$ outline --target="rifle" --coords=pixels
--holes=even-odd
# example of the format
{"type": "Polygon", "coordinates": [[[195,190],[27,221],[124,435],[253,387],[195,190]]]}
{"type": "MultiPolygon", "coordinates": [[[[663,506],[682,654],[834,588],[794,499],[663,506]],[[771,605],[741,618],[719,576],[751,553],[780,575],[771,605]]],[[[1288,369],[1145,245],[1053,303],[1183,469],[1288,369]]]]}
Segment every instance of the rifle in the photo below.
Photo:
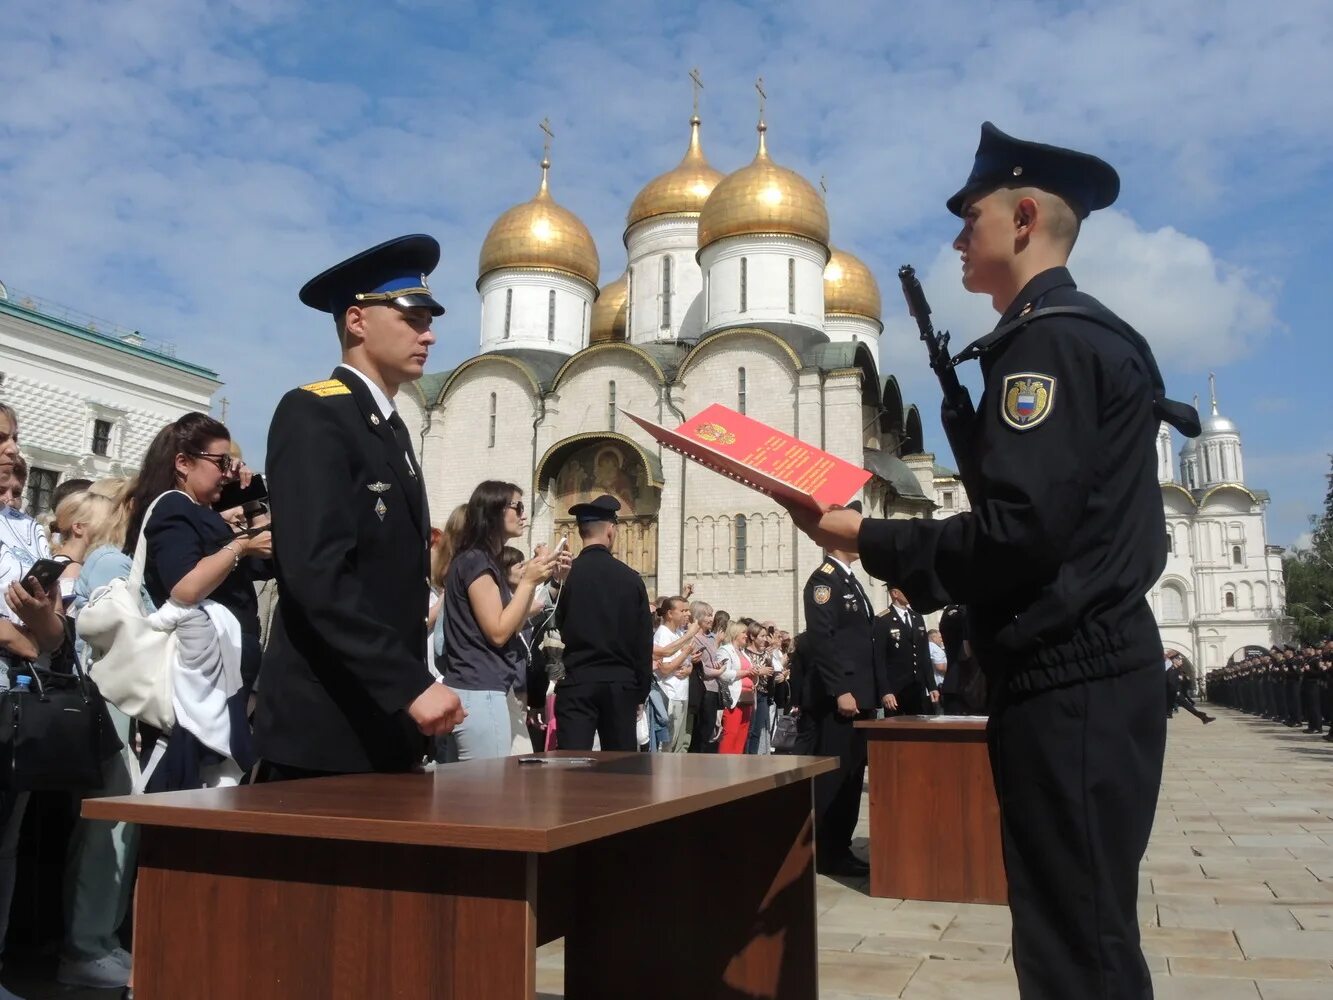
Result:
{"type": "Polygon", "coordinates": [[[973,506],[980,500],[975,477],[972,473],[968,443],[965,437],[975,417],[975,410],[968,389],[959,382],[948,347],[950,336],[948,332],[936,333],[930,318],[931,311],[920,282],[910,264],[899,268],[899,278],[910,314],[916,321],[922,342],[926,345],[930,366],[937,376],[943,392],[941,411],[942,424],[959,469],[959,474],[973,506]]]}

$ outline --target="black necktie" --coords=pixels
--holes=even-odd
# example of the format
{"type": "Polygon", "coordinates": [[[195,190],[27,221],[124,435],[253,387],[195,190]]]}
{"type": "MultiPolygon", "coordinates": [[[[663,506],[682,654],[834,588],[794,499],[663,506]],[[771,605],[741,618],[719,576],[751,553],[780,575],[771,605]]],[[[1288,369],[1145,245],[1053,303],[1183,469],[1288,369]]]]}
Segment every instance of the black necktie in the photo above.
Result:
{"type": "Polygon", "coordinates": [[[409,434],[396,409],[388,419],[388,423],[394,434],[395,439],[399,446],[403,449],[409,470],[414,477],[417,475],[417,464],[409,434]]]}

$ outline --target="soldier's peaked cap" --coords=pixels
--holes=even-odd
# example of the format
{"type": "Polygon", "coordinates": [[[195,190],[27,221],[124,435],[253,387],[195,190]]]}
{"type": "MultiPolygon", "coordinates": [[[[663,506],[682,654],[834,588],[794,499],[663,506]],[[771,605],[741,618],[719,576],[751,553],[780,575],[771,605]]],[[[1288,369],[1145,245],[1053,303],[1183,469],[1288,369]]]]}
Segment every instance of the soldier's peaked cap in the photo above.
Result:
{"type": "Polygon", "coordinates": [[[315,309],[340,316],[349,306],[391,303],[405,308],[426,307],[435,316],[443,315],[446,309],[434,299],[426,279],[440,260],[440,245],[433,237],[421,233],[393,239],[361,252],[329,268],[306,283],[298,294],[303,304],[315,309]]]}
{"type": "Polygon", "coordinates": [[[604,494],[589,502],[574,505],[569,509],[571,513],[579,523],[588,523],[600,521],[609,521],[614,522],[618,521],[617,512],[621,509],[621,504],[615,497],[604,494]]]}
{"type": "Polygon", "coordinates": [[[971,196],[986,193],[1004,185],[1029,186],[1053,193],[1065,199],[1081,218],[1086,218],[1091,211],[1107,207],[1117,199],[1120,186],[1119,176],[1112,166],[1096,156],[1061,147],[1019,139],[1008,135],[988,121],[981,126],[981,135],[971,173],[963,187],[946,202],[948,210],[961,218],[965,202],[971,196]]]}

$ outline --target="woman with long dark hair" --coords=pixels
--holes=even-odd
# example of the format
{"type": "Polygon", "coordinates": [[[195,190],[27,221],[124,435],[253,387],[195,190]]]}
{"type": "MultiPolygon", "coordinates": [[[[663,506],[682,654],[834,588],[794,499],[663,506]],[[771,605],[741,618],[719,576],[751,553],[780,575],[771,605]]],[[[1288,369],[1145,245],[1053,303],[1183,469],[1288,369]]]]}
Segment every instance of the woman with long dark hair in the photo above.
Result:
{"type": "Polygon", "coordinates": [[[182,666],[188,660],[199,669],[178,670],[173,686],[177,702],[186,708],[164,746],[151,732],[144,742],[145,769],[153,768],[146,790],[157,791],[235,783],[254,761],[245,709],[261,658],[260,627],[254,580],[271,577],[271,532],[237,533],[212,507],[237,471],[227,427],[204,413],[191,412],[163,428],[150,445],[129,501],[131,512],[123,551],[133,555],[142,533],[147,545],[144,584],[164,623],[171,622],[180,641],[182,666]]]}
{"type": "Polygon", "coordinates": [[[559,557],[541,550],[523,566],[517,585],[512,589],[501,563],[501,551],[509,540],[522,536],[526,523],[522,489],[512,483],[486,480],[475,488],[469,500],[456,553],[450,565],[444,587],[445,652],[443,681],[459,695],[467,717],[449,734],[458,760],[507,756],[512,746],[508,693],[522,685],[526,661],[518,635],[530,615],[537,586],[551,576],[559,557]]]}

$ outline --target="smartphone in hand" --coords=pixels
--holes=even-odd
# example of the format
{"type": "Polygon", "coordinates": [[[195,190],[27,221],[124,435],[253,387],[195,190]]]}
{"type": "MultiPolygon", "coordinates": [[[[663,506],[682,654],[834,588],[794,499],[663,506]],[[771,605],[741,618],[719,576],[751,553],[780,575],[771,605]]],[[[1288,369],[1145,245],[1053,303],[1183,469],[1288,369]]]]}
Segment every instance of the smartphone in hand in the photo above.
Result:
{"type": "Polygon", "coordinates": [[[69,564],[66,560],[42,559],[34,563],[30,569],[24,574],[24,578],[34,578],[43,592],[49,589],[61,576],[69,564]]]}

